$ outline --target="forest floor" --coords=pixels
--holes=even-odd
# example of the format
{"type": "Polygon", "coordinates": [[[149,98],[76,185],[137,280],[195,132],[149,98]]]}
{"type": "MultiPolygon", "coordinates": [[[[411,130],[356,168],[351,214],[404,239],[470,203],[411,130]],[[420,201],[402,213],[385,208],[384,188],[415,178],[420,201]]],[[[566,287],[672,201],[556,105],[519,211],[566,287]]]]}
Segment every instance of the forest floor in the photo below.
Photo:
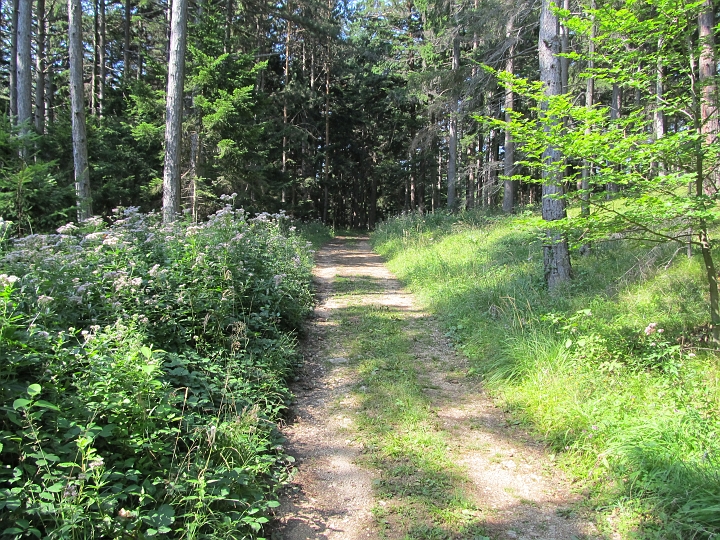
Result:
{"type": "Polygon", "coordinates": [[[274,540],[327,539],[523,539],[560,540],[601,538],[584,503],[584,497],[555,465],[553,455],[484,392],[481,382],[469,375],[466,360],[455,352],[431,315],[420,308],[411,294],[394,278],[364,237],[337,237],[317,253],[315,275],[319,302],[306,330],[304,345],[305,364],[293,387],[296,399],[284,430],[289,454],[297,460],[294,476],[282,495],[272,536],[274,540]]]}

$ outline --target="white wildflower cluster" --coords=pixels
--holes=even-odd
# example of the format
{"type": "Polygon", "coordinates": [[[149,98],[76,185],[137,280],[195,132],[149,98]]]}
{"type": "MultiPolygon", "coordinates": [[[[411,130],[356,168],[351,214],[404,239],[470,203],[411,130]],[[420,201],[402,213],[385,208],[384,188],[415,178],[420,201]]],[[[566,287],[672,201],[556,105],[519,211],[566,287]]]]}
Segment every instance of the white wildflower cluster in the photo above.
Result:
{"type": "Polygon", "coordinates": [[[10,287],[14,284],[20,280],[17,276],[13,275],[4,274],[0,274],[0,285],[4,288],[10,287]]]}
{"type": "Polygon", "coordinates": [[[62,226],[57,229],[56,232],[61,235],[67,235],[71,234],[79,228],[73,223],[71,222],[64,225],[62,226]]]}
{"type": "Polygon", "coordinates": [[[87,227],[100,227],[104,226],[104,222],[102,218],[99,216],[93,216],[82,222],[83,225],[87,227]]]}
{"type": "Polygon", "coordinates": [[[46,295],[40,295],[37,300],[38,305],[43,307],[48,305],[52,303],[54,300],[54,298],[46,295]]]}

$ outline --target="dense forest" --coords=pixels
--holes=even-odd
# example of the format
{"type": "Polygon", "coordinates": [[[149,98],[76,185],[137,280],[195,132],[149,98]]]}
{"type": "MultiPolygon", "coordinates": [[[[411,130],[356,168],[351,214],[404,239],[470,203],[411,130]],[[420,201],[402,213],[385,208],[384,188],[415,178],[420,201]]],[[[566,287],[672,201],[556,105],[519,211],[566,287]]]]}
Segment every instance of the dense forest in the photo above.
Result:
{"type": "MultiPolygon", "coordinates": [[[[659,497],[677,537],[715,538],[718,530],[717,381],[714,351],[720,338],[720,292],[711,236],[718,233],[718,83],[716,1],[681,2],[677,0],[5,0],[0,4],[0,357],[2,451],[0,521],[7,537],[174,535],[178,530],[189,537],[251,537],[260,533],[290,467],[275,426],[291,400],[288,383],[298,365],[296,343],[303,318],[312,307],[309,241],[328,239],[328,228],[376,230],[376,246],[395,262],[402,277],[422,289],[445,317],[456,345],[476,360],[497,353],[497,366],[477,366],[559,451],[577,449],[583,475],[599,454],[614,471],[613,479],[659,497]],[[675,410],[678,427],[692,433],[668,454],[616,459],[581,429],[602,424],[584,409],[570,420],[516,389],[533,378],[501,364],[537,335],[569,363],[553,366],[612,380],[604,396],[636,377],[649,402],[658,405],[638,412],[638,419],[675,410]],[[486,243],[505,273],[518,279],[472,296],[455,295],[474,283],[479,287],[476,261],[458,263],[450,273],[437,249],[442,238],[461,238],[460,258],[486,243]],[[640,307],[627,325],[611,305],[641,262],[647,274],[672,276],[675,296],[657,291],[653,310],[640,307]],[[467,325],[480,326],[473,317],[502,321],[500,345],[482,341],[467,325]],[[433,296],[437,283],[451,284],[453,297],[478,308],[466,315],[433,296]],[[663,294],[691,307],[657,309],[663,294]],[[527,313],[506,300],[527,294],[527,313]],[[595,274],[597,261],[613,262],[602,279],[595,274]],[[524,269],[538,248],[537,273],[524,269]],[[672,398],[653,402],[655,389],[672,398]],[[582,302],[600,306],[598,318],[582,302]]],[[[607,428],[615,449],[629,439],[607,428]]],[[[636,451],[642,437],[652,438],[634,423],[636,451]]],[[[631,410],[631,399],[603,411],[631,410]]]]}
{"type": "MultiPolygon", "coordinates": [[[[637,199],[656,188],[681,198],[672,202],[677,209],[692,205],[699,220],[698,197],[713,196],[715,180],[713,143],[716,131],[714,7],[710,1],[682,5],[672,1],[542,4],[503,1],[388,3],[287,2],[283,4],[200,1],[178,3],[177,26],[171,31],[172,10],[168,2],[4,2],[2,6],[3,148],[3,217],[14,222],[17,233],[51,229],[74,217],[77,200],[91,200],[91,214],[105,215],[116,206],[138,205],[143,210],[159,209],[169,167],[178,186],[177,207],[201,217],[217,209],[217,196],[236,193],[236,203],[250,211],[285,211],[293,217],[371,230],[379,219],[403,211],[495,207],[511,212],[520,205],[545,202],[544,217],[551,221],[563,218],[565,203],[582,200],[583,217],[619,190],[637,199]],[[87,127],[83,145],[88,162],[81,175],[73,173],[71,117],[87,127]],[[681,194],[678,188],[700,169],[701,191],[681,194]],[[180,115],[172,132],[164,133],[171,99],[180,115]],[[77,176],[88,193],[72,191],[77,176]],[[546,100],[549,95],[565,95],[564,104],[546,100]],[[67,6],[80,10],[73,26],[67,6]],[[542,81],[541,94],[526,81],[542,81]],[[183,35],[173,48],[173,34],[183,35]],[[177,85],[169,95],[169,78],[177,85]]],[[[639,228],[650,229],[659,210],[645,200],[626,217],[639,228]]],[[[560,279],[569,274],[558,251],[560,279]]],[[[552,250],[567,251],[559,241],[552,250]]],[[[703,225],[688,222],[687,230],[703,225]]]]}

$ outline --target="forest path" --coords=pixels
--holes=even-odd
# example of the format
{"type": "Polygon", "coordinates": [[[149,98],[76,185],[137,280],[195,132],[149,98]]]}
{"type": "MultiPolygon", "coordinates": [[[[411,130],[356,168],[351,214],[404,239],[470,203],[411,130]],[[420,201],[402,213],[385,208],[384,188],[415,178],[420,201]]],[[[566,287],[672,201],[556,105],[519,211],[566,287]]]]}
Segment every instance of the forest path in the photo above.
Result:
{"type": "Polygon", "coordinates": [[[486,396],[477,380],[467,377],[467,362],[455,353],[431,316],[418,308],[411,294],[404,290],[363,237],[338,237],[317,252],[315,273],[319,303],[308,325],[304,348],[305,364],[293,387],[296,397],[288,423],[283,429],[289,454],[296,458],[297,471],[281,499],[273,540],[328,539],[521,539],[562,540],[600,538],[595,526],[578,511],[583,501],[553,464],[553,456],[486,396]]]}

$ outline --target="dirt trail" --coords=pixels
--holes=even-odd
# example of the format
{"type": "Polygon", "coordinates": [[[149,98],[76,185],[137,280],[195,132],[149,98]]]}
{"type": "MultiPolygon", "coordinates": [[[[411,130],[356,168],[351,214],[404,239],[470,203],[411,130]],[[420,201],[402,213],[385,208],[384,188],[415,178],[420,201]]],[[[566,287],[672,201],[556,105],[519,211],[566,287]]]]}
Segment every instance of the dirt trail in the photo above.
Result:
{"type": "Polygon", "coordinates": [[[465,489],[480,509],[483,527],[492,540],[509,539],[565,540],[600,537],[593,524],[576,513],[579,496],[571,492],[569,483],[556,468],[543,445],[513,424],[512,420],[487,397],[476,381],[465,377],[468,367],[464,359],[455,354],[431,317],[417,308],[411,296],[385,267],[381,258],[373,253],[366,239],[337,238],[317,253],[315,271],[319,303],[308,326],[304,349],[305,365],[293,388],[297,397],[290,420],[283,430],[288,440],[288,452],[296,458],[297,470],[281,501],[276,527],[271,537],[275,540],[390,538],[415,538],[385,522],[379,529],[372,511],[388,502],[375,499],[372,482],[381,474],[359,464],[363,446],[354,425],[357,406],[351,392],[359,380],[352,363],[342,352],[342,343],[327,343],[339,338],[337,312],[351,303],[379,305],[395,310],[408,320],[407,331],[413,335],[413,354],[420,364],[423,381],[439,429],[447,434],[454,462],[461,465],[469,481],[465,489]],[[333,293],[333,283],[337,277],[372,279],[381,285],[380,290],[352,296],[333,293]]]}

